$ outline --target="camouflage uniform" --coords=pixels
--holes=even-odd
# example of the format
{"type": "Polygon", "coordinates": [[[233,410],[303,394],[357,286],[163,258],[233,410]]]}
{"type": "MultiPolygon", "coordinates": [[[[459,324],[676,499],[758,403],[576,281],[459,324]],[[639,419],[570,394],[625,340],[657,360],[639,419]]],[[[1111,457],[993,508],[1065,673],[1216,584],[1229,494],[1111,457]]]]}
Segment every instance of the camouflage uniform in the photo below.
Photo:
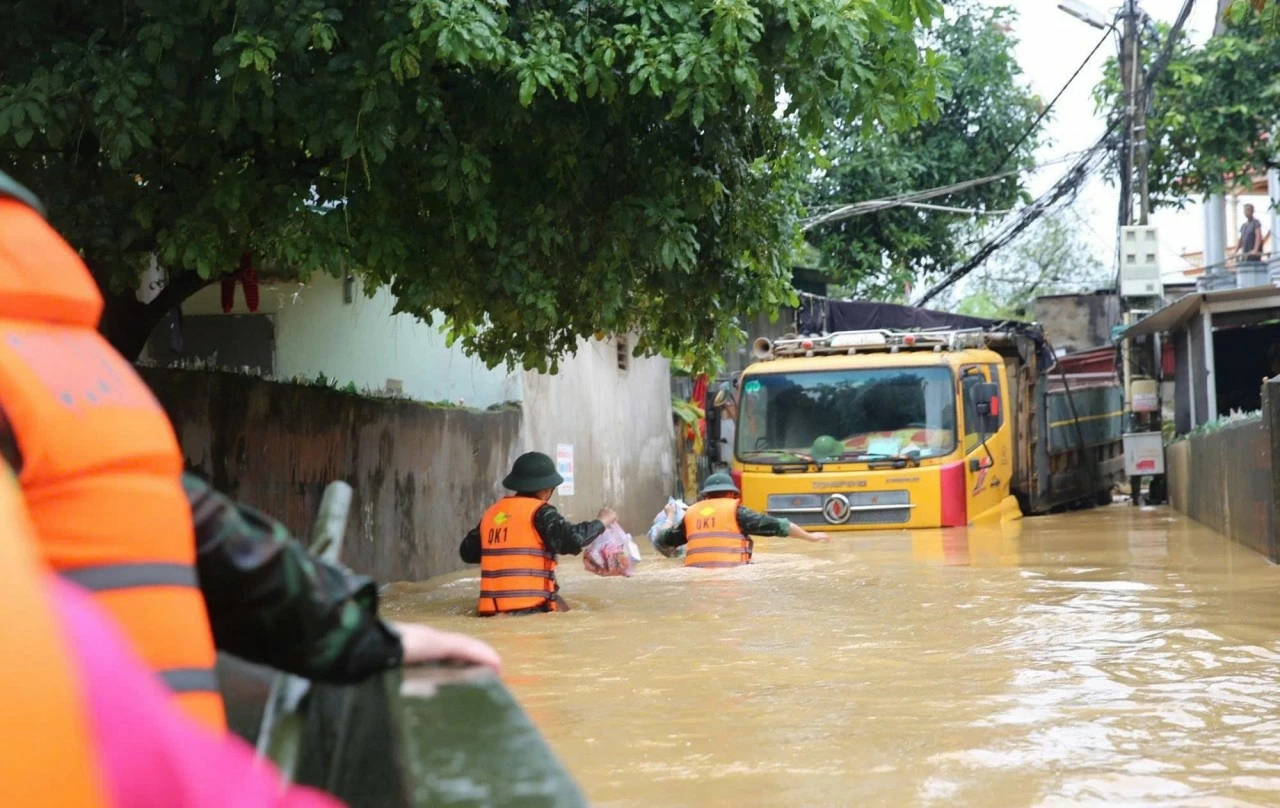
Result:
{"type": "Polygon", "coordinates": [[[198,572],[217,648],[248,660],[319,681],[352,683],[400,664],[404,652],[399,638],[377,617],[378,598],[376,581],[313,558],[282,524],[254,509],[232,501],[192,474],[183,474],[183,484],[192,508],[196,533],[198,572]]]}
{"type": "MultiPolygon", "coordinates": [[[[184,474],[182,482],[192,509],[195,526],[198,574],[217,648],[247,660],[318,681],[353,684],[375,673],[400,665],[404,652],[399,638],[377,616],[377,584],[371,579],[311,557],[281,523],[223,496],[193,474],[184,474]]],[[[17,471],[23,462],[0,411],[0,456],[17,471]]]]}
{"type": "MultiPolygon", "coordinates": [[[[374,580],[312,558],[279,522],[221,495],[196,476],[187,474],[182,479],[194,516],[198,557],[198,573],[217,647],[250,661],[323,682],[352,683],[402,663],[403,647],[399,637],[377,617],[377,588],[374,580]]],[[[0,410],[0,455],[17,474],[22,468],[22,456],[4,413],[0,410]]],[[[0,195],[16,198],[44,214],[44,208],[31,192],[0,171],[0,195]]]]}

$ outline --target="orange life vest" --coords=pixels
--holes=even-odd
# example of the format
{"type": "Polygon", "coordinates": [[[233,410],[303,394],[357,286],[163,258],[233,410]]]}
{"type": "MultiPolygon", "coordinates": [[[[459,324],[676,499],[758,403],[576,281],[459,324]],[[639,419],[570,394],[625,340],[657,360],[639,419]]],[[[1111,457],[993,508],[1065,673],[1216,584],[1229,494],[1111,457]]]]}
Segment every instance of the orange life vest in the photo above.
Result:
{"type": "Polygon", "coordinates": [[[484,615],[540,609],[551,611],[559,610],[555,597],[558,587],[555,576],[556,562],[554,554],[549,551],[534,526],[534,515],[545,503],[537,498],[513,496],[503,499],[486,511],[480,523],[481,557],[481,579],[478,611],[484,615]]]}
{"type": "Polygon", "coordinates": [[[142,658],[161,676],[190,715],[218,730],[226,726],[216,679],[214,643],[196,573],[193,519],[181,485],[182,457],[168,417],[133,368],[95,330],[104,303],[91,276],[80,258],[35,211],[15,198],[0,196],[0,404],[23,458],[19,478],[45,559],[63,576],[94,593],[98,602],[118,621],[142,658]]]}
{"type": "Polygon", "coordinates": [[[741,503],[735,498],[711,498],[696,503],[687,510],[683,520],[687,542],[684,565],[696,567],[730,567],[750,563],[752,554],[753,542],[740,528],[736,512],[741,503]]]}
{"type": "Polygon", "coordinates": [[[0,806],[63,806],[70,808],[106,806],[104,777],[93,750],[93,736],[76,667],[65,646],[65,634],[48,599],[44,567],[38,557],[33,530],[11,471],[0,463],[0,598],[5,616],[0,625],[0,693],[4,694],[3,719],[0,723],[0,806]]]}

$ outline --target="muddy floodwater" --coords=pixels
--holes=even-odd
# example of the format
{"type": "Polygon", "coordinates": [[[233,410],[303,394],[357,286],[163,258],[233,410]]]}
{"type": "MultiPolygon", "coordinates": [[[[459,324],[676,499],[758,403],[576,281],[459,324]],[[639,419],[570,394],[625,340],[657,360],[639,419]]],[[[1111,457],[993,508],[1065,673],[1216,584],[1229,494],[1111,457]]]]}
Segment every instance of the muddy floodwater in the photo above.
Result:
{"type": "Polygon", "coordinates": [[[1168,510],[1116,507],[1028,520],[1002,529],[864,533],[819,546],[782,538],[759,540],[755,565],[731,570],[687,570],[653,552],[641,535],[645,559],[634,578],[597,578],[584,572],[579,558],[562,559],[561,587],[574,612],[494,620],[473,617],[477,572],[389,588],[385,608],[389,616],[477,634],[505,656],[508,683],[596,806],[1280,805],[1280,572],[1257,555],[1168,510]]]}

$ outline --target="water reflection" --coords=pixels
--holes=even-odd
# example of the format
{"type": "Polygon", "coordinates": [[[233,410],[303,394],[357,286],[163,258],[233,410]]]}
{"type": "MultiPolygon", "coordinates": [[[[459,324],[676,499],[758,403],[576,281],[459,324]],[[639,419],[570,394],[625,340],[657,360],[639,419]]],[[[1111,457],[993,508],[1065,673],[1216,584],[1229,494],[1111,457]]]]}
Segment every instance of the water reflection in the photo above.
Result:
{"type": "Polygon", "coordinates": [[[923,562],[940,563],[949,566],[967,566],[972,563],[1002,565],[1015,565],[1019,563],[1019,548],[1018,541],[1024,528],[1022,519],[1006,523],[969,528],[926,529],[903,533],[910,538],[913,558],[923,562]]]}
{"type": "Polygon", "coordinates": [[[1013,805],[1120,804],[1235,805],[1280,803],[1280,610],[1275,569],[1252,553],[1162,509],[1115,508],[1019,521],[985,529],[871,533],[821,546],[767,539],[758,542],[758,563],[738,570],[688,570],[650,553],[634,579],[594,578],[573,559],[564,564],[563,587],[575,611],[546,617],[482,620],[467,616],[474,607],[475,573],[390,588],[386,607],[392,616],[478,633],[505,655],[512,687],[597,805],[1013,805]]]}

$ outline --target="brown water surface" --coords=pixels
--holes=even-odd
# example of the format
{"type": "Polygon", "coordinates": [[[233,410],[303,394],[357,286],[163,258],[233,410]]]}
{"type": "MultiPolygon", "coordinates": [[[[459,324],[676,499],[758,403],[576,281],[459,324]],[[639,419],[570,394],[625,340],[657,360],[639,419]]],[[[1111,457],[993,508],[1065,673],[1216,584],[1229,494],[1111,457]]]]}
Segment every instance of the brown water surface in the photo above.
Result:
{"type": "Polygon", "coordinates": [[[1280,794],[1280,572],[1256,554],[1166,510],[1117,507],[1028,520],[1006,529],[867,533],[817,546],[783,538],[757,541],[757,563],[732,570],[687,570],[649,550],[635,578],[598,578],[585,573],[578,558],[562,559],[561,583],[572,613],[482,620],[473,616],[477,573],[390,587],[384,608],[389,616],[477,634],[499,648],[508,668],[507,682],[597,806],[1056,805],[1278,805],[1280,794]]]}

